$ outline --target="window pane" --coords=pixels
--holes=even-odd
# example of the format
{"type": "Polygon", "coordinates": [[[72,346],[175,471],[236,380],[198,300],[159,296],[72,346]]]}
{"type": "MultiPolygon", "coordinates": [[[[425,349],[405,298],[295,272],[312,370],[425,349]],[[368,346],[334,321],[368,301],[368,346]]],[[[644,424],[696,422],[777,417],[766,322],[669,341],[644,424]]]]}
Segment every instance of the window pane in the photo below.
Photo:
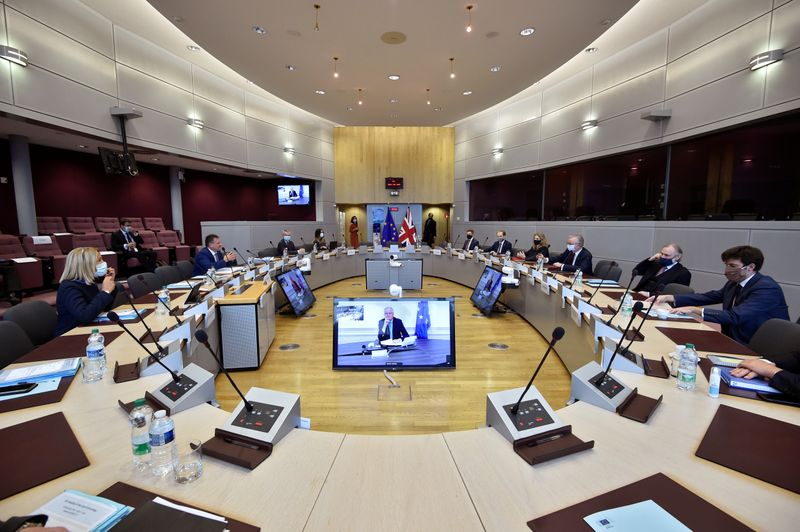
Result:
{"type": "Polygon", "coordinates": [[[470,220],[478,221],[487,220],[495,221],[534,220],[539,220],[542,200],[543,172],[537,171],[469,181],[470,220]]]}

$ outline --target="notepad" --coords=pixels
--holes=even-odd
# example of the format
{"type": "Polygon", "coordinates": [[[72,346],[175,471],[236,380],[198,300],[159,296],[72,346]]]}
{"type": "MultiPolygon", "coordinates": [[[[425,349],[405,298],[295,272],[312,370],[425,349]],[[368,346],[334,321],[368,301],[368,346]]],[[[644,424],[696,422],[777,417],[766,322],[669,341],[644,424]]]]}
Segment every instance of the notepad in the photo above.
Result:
{"type": "Polygon", "coordinates": [[[108,530],[134,510],[130,507],[123,505],[105,498],[89,495],[76,490],[66,490],[49,501],[32,513],[37,514],[44,514],[48,516],[47,527],[62,526],[73,532],[87,531],[102,532],[108,530]]]}
{"type": "Polygon", "coordinates": [[[684,525],[660,506],[652,500],[646,500],[638,503],[597,512],[583,518],[586,523],[596,532],[612,531],[617,532],[637,532],[645,530],[649,532],[692,532],[684,525]]]}
{"type": "Polygon", "coordinates": [[[6,395],[0,396],[0,402],[8,400],[37,395],[43,393],[51,392],[57,389],[61,381],[60,377],[43,380],[37,382],[37,386],[31,391],[18,393],[10,395],[6,395]]]}
{"type": "Polygon", "coordinates": [[[0,385],[6,386],[26,382],[37,382],[60,377],[74,376],[80,366],[80,357],[66,359],[12,369],[7,369],[0,372],[0,385]]]}

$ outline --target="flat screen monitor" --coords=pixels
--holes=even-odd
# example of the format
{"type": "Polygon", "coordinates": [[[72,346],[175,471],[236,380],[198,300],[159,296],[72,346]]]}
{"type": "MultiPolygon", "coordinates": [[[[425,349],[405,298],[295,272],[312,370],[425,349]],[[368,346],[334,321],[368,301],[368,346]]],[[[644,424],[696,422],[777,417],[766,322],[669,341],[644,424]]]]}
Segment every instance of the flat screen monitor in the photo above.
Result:
{"type": "Polygon", "coordinates": [[[502,276],[501,272],[488,266],[487,265],[477,283],[471,296],[471,302],[484,314],[489,316],[502,290],[502,284],[501,280],[502,276]]]}
{"type": "Polygon", "coordinates": [[[279,205],[308,205],[310,200],[309,193],[310,195],[309,185],[281,185],[277,187],[279,205]]]}
{"type": "Polygon", "coordinates": [[[314,303],[316,299],[313,293],[300,270],[294,268],[276,276],[276,279],[283,291],[295,314],[299,316],[306,312],[314,303]]]}
{"type": "Polygon", "coordinates": [[[333,347],[333,370],[417,370],[452,369],[456,367],[454,305],[454,298],[334,298],[333,347]]]}

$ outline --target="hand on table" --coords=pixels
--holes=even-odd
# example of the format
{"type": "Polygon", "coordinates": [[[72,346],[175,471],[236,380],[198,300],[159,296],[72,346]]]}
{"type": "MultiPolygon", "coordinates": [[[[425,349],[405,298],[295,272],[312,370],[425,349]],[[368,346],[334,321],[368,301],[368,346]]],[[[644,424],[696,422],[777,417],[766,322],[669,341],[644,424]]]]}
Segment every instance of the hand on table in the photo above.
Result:
{"type": "Polygon", "coordinates": [[[769,379],[773,377],[777,373],[782,370],[776,366],[762,359],[753,359],[744,361],[735,368],[730,372],[734,376],[748,379],[752,379],[759,376],[769,379]]]}

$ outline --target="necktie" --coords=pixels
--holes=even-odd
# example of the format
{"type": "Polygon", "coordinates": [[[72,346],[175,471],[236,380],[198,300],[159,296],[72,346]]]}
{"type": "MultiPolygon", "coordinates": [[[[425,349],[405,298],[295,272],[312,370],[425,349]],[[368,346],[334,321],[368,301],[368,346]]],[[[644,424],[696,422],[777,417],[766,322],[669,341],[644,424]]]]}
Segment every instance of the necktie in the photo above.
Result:
{"type": "Polygon", "coordinates": [[[129,233],[125,232],[124,231],[125,238],[127,243],[130,243],[132,241],[130,236],[129,233]]]}
{"type": "Polygon", "coordinates": [[[213,252],[213,257],[215,262],[218,262],[220,259],[218,253],[220,252],[215,252],[217,251],[213,252]]]}
{"type": "Polygon", "coordinates": [[[737,284],[734,291],[733,297],[731,301],[731,308],[733,308],[736,304],[737,300],[739,297],[742,289],[741,285],[737,283],[737,284]]]}
{"type": "Polygon", "coordinates": [[[575,253],[573,252],[569,252],[565,261],[564,262],[571,265],[572,264],[574,263],[575,259],[575,253]]]}
{"type": "Polygon", "coordinates": [[[658,271],[656,275],[657,276],[659,276],[663,274],[666,270],[666,268],[665,267],[661,267],[658,271]]]}

